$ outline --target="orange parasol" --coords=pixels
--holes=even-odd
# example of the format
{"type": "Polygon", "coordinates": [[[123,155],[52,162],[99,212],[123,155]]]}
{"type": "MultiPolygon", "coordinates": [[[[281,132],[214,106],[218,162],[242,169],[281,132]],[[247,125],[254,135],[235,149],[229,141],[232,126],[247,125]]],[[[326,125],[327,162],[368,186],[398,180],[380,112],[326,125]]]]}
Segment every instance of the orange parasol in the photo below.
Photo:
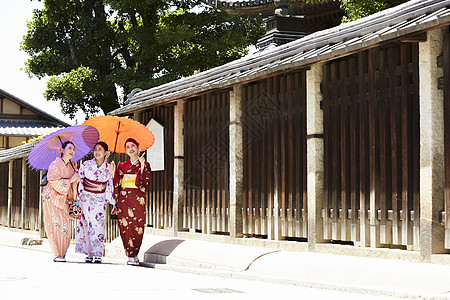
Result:
{"type": "Polygon", "coordinates": [[[114,116],[97,116],[89,119],[84,122],[83,125],[89,125],[95,128],[99,131],[99,140],[108,144],[108,147],[111,151],[119,153],[126,153],[124,146],[125,141],[129,138],[135,139],[140,145],[139,147],[141,151],[145,151],[153,145],[155,140],[153,133],[144,125],[134,120],[122,117],[114,116]]]}

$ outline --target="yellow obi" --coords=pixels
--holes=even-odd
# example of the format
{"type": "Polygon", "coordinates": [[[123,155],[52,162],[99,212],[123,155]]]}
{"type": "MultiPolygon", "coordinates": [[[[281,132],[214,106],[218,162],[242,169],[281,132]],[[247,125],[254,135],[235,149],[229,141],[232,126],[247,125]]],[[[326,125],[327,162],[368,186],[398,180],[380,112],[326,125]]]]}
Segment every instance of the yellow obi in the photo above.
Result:
{"type": "Polygon", "coordinates": [[[121,185],[122,188],[138,188],[135,183],[136,179],[136,174],[124,174],[123,177],[121,185]]]}

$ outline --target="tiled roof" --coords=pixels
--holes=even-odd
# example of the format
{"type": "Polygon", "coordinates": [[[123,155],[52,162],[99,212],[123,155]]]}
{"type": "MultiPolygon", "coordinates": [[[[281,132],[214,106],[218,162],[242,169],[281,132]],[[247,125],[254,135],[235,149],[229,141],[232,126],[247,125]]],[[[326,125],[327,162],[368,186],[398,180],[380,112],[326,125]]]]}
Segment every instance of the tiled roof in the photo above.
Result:
{"type": "Polygon", "coordinates": [[[40,109],[21,99],[1,89],[0,90],[0,99],[2,98],[6,98],[24,107],[41,116],[50,122],[59,124],[63,126],[69,126],[71,125],[67,123],[40,109]]]}
{"type": "Polygon", "coordinates": [[[24,136],[29,137],[44,136],[49,134],[62,128],[63,126],[53,122],[43,120],[9,119],[0,119],[0,135],[15,136],[24,136]]]}
{"type": "Polygon", "coordinates": [[[226,7],[237,6],[256,6],[263,5],[268,3],[272,3],[275,1],[271,0],[205,0],[204,2],[209,3],[207,4],[214,5],[216,4],[221,5],[226,7]]]}
{"type": "MultiPolygon", "coordinates": [[[[267,5],[269,4],[275,7],[274,0],[204,0],[203,2],[208,4],[212,6],[218,5],[226,8],[239,7],[255,7],[267,5]]],[[[321,7],[328,6],[329,4],[328,2],[334,2],[334,0],[330,0],[327,2],[318,3],[314,3],[313,5],[306,3],[303,1],[297,0],[292,2],[288,5],[295,6],[293,7],[300,5],[300,7],[305,5],[311,9],[316,6],[321,7]]]]}
{"type": "Polygon", "coordinates": [[[109,113],[114,115],[124,114],[143,109],[152,105],[164,103],[197,95],[210,90],[224,88],[237,84],[257,79],[270,74],[292,68],[300,68],[321,61],[325,61],[364,49],[385,41],[450,24],[450,0],[413,0],[408,2],[361,19],[311,34],[292,42],[276,47],[270,47],[242,58],[206,71],[137,93],[127,105],[109,113]]]}
{"type": "Polygon", "coordinates": [[[0,151],[0,163],[7,162],[11,160],[16,159],[27,157],[29,153],[34,146],[34,145],[38,143],[39,142],[33,142],[28,144],[20,145],[20,146],[0,151]]]}

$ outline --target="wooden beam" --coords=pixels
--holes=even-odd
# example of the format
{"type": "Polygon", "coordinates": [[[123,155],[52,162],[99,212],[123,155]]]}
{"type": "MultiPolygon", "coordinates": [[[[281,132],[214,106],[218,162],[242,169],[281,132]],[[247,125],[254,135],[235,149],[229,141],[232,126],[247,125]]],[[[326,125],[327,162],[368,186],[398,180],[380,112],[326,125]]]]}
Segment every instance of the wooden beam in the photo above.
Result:
{"type": "Polygon", "coordinates": [[[4,114],[0,113],[0,118],[7,119],[17,119],[36,120],[46,120],[51,121],[47,119],[46,119],[41,116],[37,115],[16,114],[4,114]]]}
{"type": "Polygon", "coordinates": [[[398,40],[405,43],[413,43],[426,42],[427,40],[427,33],[425,32],[420,32],[422,33],[407,35],[399,37],[399,39],[398,40]]]}
{"type": "Polygon", "coordinates": [[[8,197],[7,216],[7,221],[8,227],[12,227],[12,219],[11,221],[12,213],[12,207],[13,187],[13,164],[14,160],[10,160],[12,161],[9,161],[8,183],[8,197]]]}

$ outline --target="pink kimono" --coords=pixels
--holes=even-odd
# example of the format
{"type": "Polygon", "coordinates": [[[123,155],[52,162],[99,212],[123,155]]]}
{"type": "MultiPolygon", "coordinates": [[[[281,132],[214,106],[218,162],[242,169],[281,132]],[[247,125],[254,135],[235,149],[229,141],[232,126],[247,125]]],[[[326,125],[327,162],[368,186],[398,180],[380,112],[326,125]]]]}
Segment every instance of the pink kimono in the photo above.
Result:
{"type": "MultiPolygon", "coordinates": [[[[62,158],[58,157],[50,164],[47,175],[48,184],[45,187],[42,194],[43,202],[43,211],[45,224],[45,228],[50,246],[55,257],[65,257],[68,248],[71,240],[71,226],[68,211],[68,199],[73,198],[77,183],[70,183],[70,178],[75,174],[74,170],[70,164],[65,164],[62,158]]],[[[76,163],[73,164],[75,168],[76,163]]]]}

